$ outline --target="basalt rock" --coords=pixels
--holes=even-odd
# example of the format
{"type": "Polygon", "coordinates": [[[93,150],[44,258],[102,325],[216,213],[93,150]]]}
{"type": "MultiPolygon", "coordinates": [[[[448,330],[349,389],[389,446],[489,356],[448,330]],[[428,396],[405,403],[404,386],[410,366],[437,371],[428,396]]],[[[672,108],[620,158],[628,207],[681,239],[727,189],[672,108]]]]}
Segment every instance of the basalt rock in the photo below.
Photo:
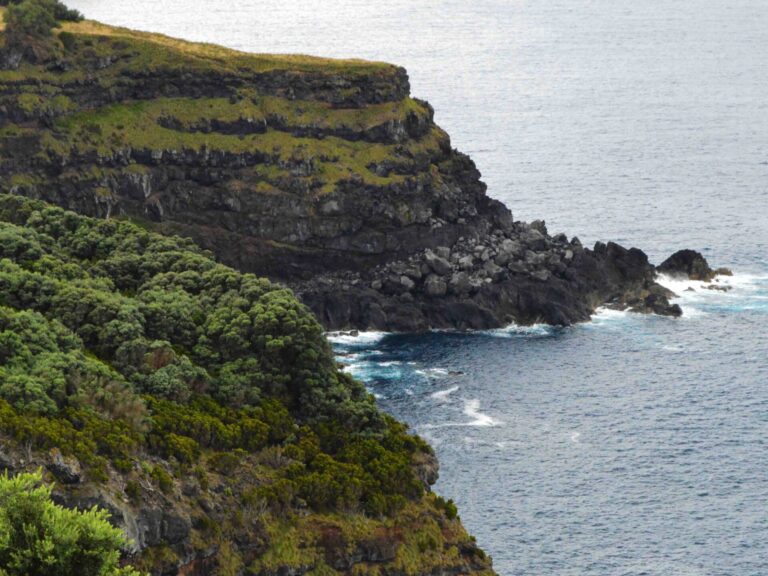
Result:
{"type": "Polygon", "coordinates": [[[716,275],[715,271],[711,269],[708,263],[701,253],[693,250],[685,249],[676,252],[658,266],[658,272],[674,276],[682,276],[693,280],[710,281],[716,275]]]}

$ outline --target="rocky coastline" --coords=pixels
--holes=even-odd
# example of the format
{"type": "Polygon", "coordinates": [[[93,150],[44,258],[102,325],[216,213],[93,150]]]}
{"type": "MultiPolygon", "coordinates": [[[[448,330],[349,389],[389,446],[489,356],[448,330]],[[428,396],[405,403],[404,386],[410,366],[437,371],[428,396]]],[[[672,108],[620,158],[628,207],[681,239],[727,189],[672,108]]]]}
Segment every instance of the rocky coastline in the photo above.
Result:
{"type": "Polygon", "coordinates": [[[432,107],[409,96],[408,76],[402,68],[378,63],[279,60],[233,53],[233,65],[225,67],[195,45],[154,66],[151,75],[143,69],[147,46],[160,41],[154,37],[99,25],[82,32],[72,24],[62,51],[41,61],[6,58],[6,79],[0,79],[0,190],[51,202],[90,216],[131,219],[153,230],[191,237],[225,263],[288,285],[330,330],[353,329],[415,332],[431,329],[481,329],[539,322],[561,325],[584,321],[601,305],[679,317],[681,309],[668,301],[672,294],[656,282],[656,270],[642,251],[608,242],[585,248],[578,239],[549,233],[544,222],[517,222],[509,209],[489,196],[472,159],[452,148],[449,137],[434,123],[432,107]]]}
{"type": "MultiPolygon", "coordinates": [[[[472,159],[452,147],[428,103],[411,97],[406,70],[389,64],[312,58],[250,55],[87,22],[66,23],[49,42],[35,50],[19,49],[0,33],[0,192],[22,207],[8,212],[6,225],[36,227],[51,206],[21,202],[20,195],[97,218],[98,241],[114,250],[114,220],[128,220],[142,229],[190,238],[233,269],[220,276],[252,273],[289,286],[327,330],[425,331],[432,329],[490,329],[513,323],[567,325],[587,320],[599,306],[677,317],[683,312],[657,279],[660,272],[709,282],[727,270],[712,270],[701,254],[685,249],[655,268],[643,251],[609,242],[586,247],[575,237],[550,233],[544,221],[517,222],[508,208],[490,197],[472,159]]],[[[408,471],[417,477],[418,491],[389,517],[329,505],[310,512],[306,499],[268,491],[279,471],[314,453],[311,441],[291,458],[282,453],[285,437],[261,451],[220,453],[218,446],[203,446],[208,468],[195,479],[181,463],[202,457],[193,450],[151,452],[150,447],[103,464],[98,478],[56,439],[45,435],[36,446],[18,440],[29,414],[18,415],[7,405],[18,429],[0,430],[0,472],[18,473],[39,468],[58,484],[53,497],[70,508],[106,508],[135,545],[127,553],[153,574],[206,574],[236,558],[241,567],[228,573],[274,576],[321,574],[317,565],[341,574],[407,576],[493,575],[492,563],[462,527],[454,506],[429,491],[437,476],[437,461],[426,445],[409,453],[408,471]],[[222,462],[259,470],[265,478],[244,472],[235,477],[222,462]],[[278,553],[290,543],[288,557],[278,553]]],[[[147,271],[138,254],[149,241],[133,230],[127,256],[114,264],[114,276],[94,283],[120,300],[134,296],[133,278],[147,271]]],[[[333,374],[339,369],[318,326],[321,353],[291,352],[265,381],[280,380],[301,355],[326,361],[333,374]]],[[[136,354],[140,370],[163,370],[183,347],[169,342],[164,356],[136,354]]],[[[70,242],[84,278],[97,260],[95,246],[82,238],[70,242]]],[[[292,333],[270,340],[269,353],[255,354],[252,343],[244,348],[248,360],[232,370],[257,364],[298,337],[292,333]]],[[[298,304],[299,313],[263,321],[287,332],[316,321],[298,304]]],[[[56,225],[42,234],[41,246],[68,227],[77,229],[79,216],[56,214],[56,225]]],[[[229,318],[229,302],[222,314],[233,334],[257,332],[248,318],[229,318]]],[[[195,296],[182,262],[156,273],[178,275],[179,290],[195,296]]],[[[40,258],[41,250],[15,250],[10,243],[6,256],[26,265],[40,258]]],[[[180,240],[152,236],[159,254],[180,240]]],[[[239,296],[230,308],[262,309],[239,296]]],[[[208,337],[208,325],[187,330],[196,337],[208,337]]],[[[231,344],[222,337],[221,355],[229,355],[231,344]]],[[[345,380],[371,402],[361,385],[345,380]]],[[[184,436],[179,447],[199,446],[184,436]]],[[[155,311],[176,304],[167,299],[155,311]]],[[[317,368],[305,369],[314,382],[317,368]]]]}

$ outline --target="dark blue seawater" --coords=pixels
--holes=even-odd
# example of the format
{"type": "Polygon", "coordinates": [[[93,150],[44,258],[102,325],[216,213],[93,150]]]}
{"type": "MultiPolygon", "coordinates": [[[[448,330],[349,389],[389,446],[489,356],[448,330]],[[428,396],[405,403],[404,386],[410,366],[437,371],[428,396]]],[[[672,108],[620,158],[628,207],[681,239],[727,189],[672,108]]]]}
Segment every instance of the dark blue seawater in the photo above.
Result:
{"type": "Polygon", "coordinates": [[[506,202],[519,219],[545,218],[552,232],[565,231],[586,243],[610,239],[645,249],[656,263],[682,246],[701,250],[717,266],[731,266],[736,272],[731,293],[681,292],[685,318],[678,320],[602,313],[592,323],[560,330],[540,327],[473,334],[439,334],[335,339],[341,360],[379,396],[382,407],[406,421],[435,445],[443,467],[437,491],[458,501],[464,523],[493,558],[500,575],[567,576],[768,576],[768,123],[768,6],[763,0],[389,0],[67,0],[69,4],[102,21],[260,52],[291,52],[392,61],[408,67],[414,95],[428,100],[436,107],[436,119],[451,135],[455,146],[474,157],[493,196],[506,202]]]}
{"type": "Polygon", "coordinates": [[[604,311],[590,323],[566,329],[539,326],[466,334],[434,333],[424,336],[366,334],[359,338],[334,337],[339,357],[353,374],[364,380],[386,410],[407,421],[437,449],[443,468],[436,491],[457,501],[464,521],[491,553],[500,574],[615,575],[768,575],[768,365],[765,358],[768,347],[768,278],[737,278],[735,287],[728,295],[698,289],[681,300],[687,317],[677,320],[604,311]]]}

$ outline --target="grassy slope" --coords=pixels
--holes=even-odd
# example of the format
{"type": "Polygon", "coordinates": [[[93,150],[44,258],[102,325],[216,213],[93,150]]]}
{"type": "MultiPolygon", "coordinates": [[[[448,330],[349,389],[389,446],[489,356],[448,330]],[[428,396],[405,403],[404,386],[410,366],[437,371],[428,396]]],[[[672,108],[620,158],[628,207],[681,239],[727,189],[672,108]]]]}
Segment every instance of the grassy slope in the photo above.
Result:
{"type": "MultiPolygon", "coordinates": [[[[112,26],[89,20],[74,23],[66,21],[56,33],[64,31],[79,35],[100,36],[153,44],[159,50],[213,62],[217,66],[226,69],[234,69],[246,67],[254,71],[265,71],[280,68],[308,71],[320,69],[335,69],[342,70],[346,73],[366,73],[374,69],[392,68],[391,64],[354,59],[333,59],[302,55],[256,54],[242,52],[207,43],[197,43],[173,38],[160,34],[136,31],[125,28],[112,26]]],[[[4,21],[0,21],[0,31],[4,31],[5,27],[4,21]]],[[[4,15],[6,8],[0,6],[0,16],[4,15]]]]}
{"type": "MultiPolygon", "coordinates": [[[[319,194],[332,192],[343,182],[351,180],[378,187],[401,183],[414,171],[408,167],[415,162],[427,166],[449,143],[448,136],[431,122],[428,106],[411,98],[356,107],[339,107],[329,102],[263,94],[253,83],[253,75],[269,72],[330,76],[337,75],[347,81],[356,77],[386,82],[398,69],[385,63],[288,55],[253,55],[208,44],[194,43],[87,21],[65,24],[55,33],[66,40],[64,56],[70,63],[67,69],[53,72],[44,67],[25,64],[17,70],[0,71],[0,88],[14,86],[6,103],[32,119],[47,115],[56,118],[53,127],[22,122],[0,126],[0,140],[31,135],[41,137],[37,152],[38,165],[70,163],[71,157],[93,153],[106,158],[127,149],[152,150],[210,150],[238,154],[253,152],[267,158],[240,176],[252,190],[269,192],[280,188],[287,179],[300,180],[302,188],[319,194]],[[121,87],[130,75],[150,73],[183,73],[204,79],[208,73],[227,78],[233,83],[229,98],[176,97],[136,101],[127,99],[98,109],[80,107],[67,94],[73,85],[86,85],[93,77],[101,88],[121,87]],[[372,141],[364,136],[370,130],[400,124],[414,118],[430,127],[424,136],[399,142],[372,141]],[[211,122],[258,123],[277,119],[280,128],[236,134],[210,126],[211,122]],[[90,58],[110,59],[112,63],[103,69],[85,72],[90,58]],[[304,164],[301,176],[290,169],[297,164],[304,164]],[[386,164],[389,168],[383,172],[376,167],[386,164]]],[[[15,175],[16,183],[35,183],[34,170],[15,175]]],[[[66,174],[71,179],[82,180],[85,188],[93,172],[66,174]]],[[[353,94],[361,88],[350,86],[339,91],[353,94]]]]}

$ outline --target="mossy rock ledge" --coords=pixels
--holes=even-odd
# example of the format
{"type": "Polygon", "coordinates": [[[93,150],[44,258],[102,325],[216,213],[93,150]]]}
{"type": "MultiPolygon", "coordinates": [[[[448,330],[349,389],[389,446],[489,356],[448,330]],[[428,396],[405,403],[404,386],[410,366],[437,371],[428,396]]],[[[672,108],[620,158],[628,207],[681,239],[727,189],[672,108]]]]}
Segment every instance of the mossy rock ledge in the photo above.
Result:
{"type": "Polygon", "coordinates": [[[435,124],[430,104],[411,97],[405,69],[384,63],[292,56],[256,55],[83,21],[63,24],[45,58],[5,56],[6,70],[0,70],[0,190],[45,200],[94,217],[131,219],[156,231],[189,236],[229,265],[285,283],[312,309],[327,329],[426,330],[432,328],[493,328],[515,322],[565,325],[585,320],[602,304],[679,316],[679,308],[668,303],[669,293],[654,282],[655,271],[643,252],[609,243],[585,249],[578,240],[549,234],[543,222],[515,222],[508,208],[489,197],[472,159],[452,148],[448,135],[435,124]]]}

